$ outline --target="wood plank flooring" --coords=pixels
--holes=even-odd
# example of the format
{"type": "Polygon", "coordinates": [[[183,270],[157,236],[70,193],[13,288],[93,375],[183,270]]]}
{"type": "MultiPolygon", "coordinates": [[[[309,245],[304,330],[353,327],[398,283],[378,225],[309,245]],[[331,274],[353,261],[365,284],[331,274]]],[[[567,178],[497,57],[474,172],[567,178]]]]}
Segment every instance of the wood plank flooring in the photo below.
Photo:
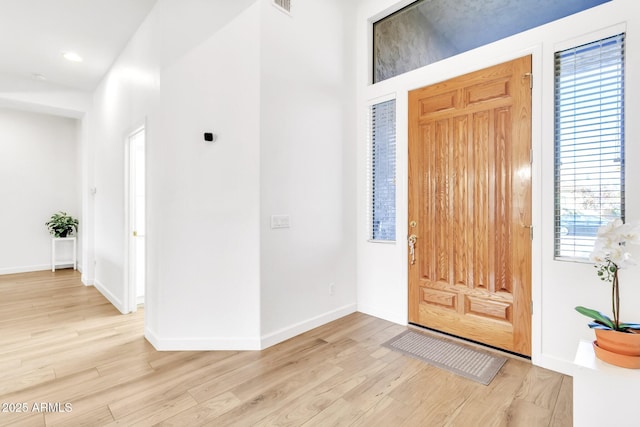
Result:
{"type": "Polygon", "coordinates": [[[0,276],[0,425],[31,426],[141,426],[152,425],[175,426],[394,426],[572,426],[572,378],[533,366],[526,361],[511,357],[489,386],[478,384],[384,348],[380,344],[403,331],[405,327],[359,313],[353,314],[260,352],[158,352],[143,338],[143,311],[123,316],[93,288],[82,286],[78,272],[58,269],[55,273],[41,272],[0,276]]]}

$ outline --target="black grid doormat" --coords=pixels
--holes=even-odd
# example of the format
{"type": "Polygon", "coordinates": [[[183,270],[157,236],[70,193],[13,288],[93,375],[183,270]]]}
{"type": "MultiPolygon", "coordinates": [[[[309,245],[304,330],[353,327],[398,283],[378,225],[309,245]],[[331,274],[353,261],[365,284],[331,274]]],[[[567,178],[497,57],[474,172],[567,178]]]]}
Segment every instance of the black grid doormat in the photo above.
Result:
{"type": "Polygon", "coordinates": [[[423,361],[427,363],[444,369],[469,379],[488,385],[506,362],[506,358],[473,349],[448,340],[438,338],[407,330],[383,344],[383,346],[423,361]]]}

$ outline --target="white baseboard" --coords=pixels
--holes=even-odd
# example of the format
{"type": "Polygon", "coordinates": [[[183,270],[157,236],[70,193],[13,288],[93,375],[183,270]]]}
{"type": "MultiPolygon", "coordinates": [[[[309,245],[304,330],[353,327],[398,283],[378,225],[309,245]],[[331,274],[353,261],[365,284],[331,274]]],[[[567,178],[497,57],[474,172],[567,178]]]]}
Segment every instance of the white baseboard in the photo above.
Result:
{"type": "MultiPolygon", "coordinates": [[[[14,267],[0,268],[0,275],[4,275],[24,273],[40,271],[51,270],[51,264],[46,264],[44,265],[25,266],[19,267],[14,267]]],[[[69,266],[72,267],[72,265],[69,266]]]]}
{"type": "Polygon", "coordinates": [[[260,340],[257,338],[180,338],[171,339],[159,338],[156,334],[147,327],[145,327],[145,337],[157,351],[221,351],[236,350],[241,351],[260,350],[260,340]]]}
{"type": "Polygon", "coordinates": [[[345,316],[356,311],[356,304],[351,304],[298,323],[291,326],[269,334],[262,336],[262,338],[238,338],[228,337],[220,338],[216,337],[212,338],[161,338],[153,331],[145,326],[145,338],[159,351],[226,351],[230,350],[245,351],[250,351],[261,350],[327,323],[345,316]]]}
{"type": "Polygon", "coordinates": [[[315,328],[355,312],[356,308],[356,304],[350,304],[334,310],[314,317],[274,332],[262,336],[261,343],[261,348],[264,349],[315,328]]]}
{"type": "Polygon", "coordinates": [[[95,279],[93,286],[123,314],[127,314],[129,312],[125,308],[123,302],[109,291],[102,283],[95,279]]]}
{"type": "Polygon", "coordinates": [[[395,323],[401,325],[408,325],[407,317],[397,313],[391,312],[371,306],[360,304],[358,304],[358,311],[362,313],[395,323]]]}
{"type": "Polygon", "coordinates": [[[81,282],[86,286],[94,286],[94,280],[92,279],[87,278],[86,276],[82,275],[81,278],[81,282]]]}
{"type": "Polygon", "coordinates": [[[145,338],[156,350],[160,350],[161,343],[160,341],[150,328],[148,328],[145,324],[144,334],[145,338]]]}

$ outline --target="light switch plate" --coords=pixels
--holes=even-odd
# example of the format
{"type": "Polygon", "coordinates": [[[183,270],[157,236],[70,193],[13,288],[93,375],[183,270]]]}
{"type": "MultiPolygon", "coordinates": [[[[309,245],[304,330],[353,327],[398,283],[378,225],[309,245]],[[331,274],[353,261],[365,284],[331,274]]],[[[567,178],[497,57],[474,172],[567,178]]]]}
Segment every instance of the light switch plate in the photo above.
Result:
{"type": "Polygon", "coordinates": [[[273,229],[277,229],[290,228],[290,216],[288,215],[272,215],[271,218],[271,228],[273,229]]]}

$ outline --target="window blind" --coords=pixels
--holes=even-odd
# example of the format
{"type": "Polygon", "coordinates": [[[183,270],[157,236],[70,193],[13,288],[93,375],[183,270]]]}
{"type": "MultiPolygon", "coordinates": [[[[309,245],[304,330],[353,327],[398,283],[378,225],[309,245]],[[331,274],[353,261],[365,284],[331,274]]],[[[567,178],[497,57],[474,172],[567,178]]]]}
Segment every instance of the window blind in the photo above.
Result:
{"type": "Polygon", "coordinates": [[[395,99],[372,105],[370,109],[371,137],[371,161],[370,168],[371,190],[371,201],[370,236],[372,240],[389,241],[395,241],[396,235],[396,123],[396,108],[395,99]]]}
{"type": "Polygon", "coordinates": [[[555,257],[562,259],[587,259],[593,247],[598,228],[615,218],[624,218],[624,33],[605,39],[555,53],[555,257]]]}

